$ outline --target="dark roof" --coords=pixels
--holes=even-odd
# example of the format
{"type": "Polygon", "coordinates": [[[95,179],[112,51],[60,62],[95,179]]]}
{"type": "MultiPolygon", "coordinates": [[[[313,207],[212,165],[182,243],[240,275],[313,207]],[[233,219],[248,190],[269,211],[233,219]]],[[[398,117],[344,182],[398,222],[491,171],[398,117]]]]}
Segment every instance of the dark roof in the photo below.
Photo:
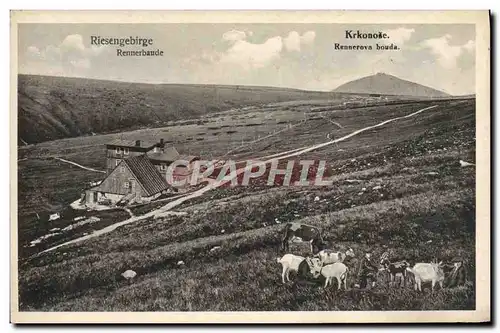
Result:
{"type": "Polygon", "coordinates": [[[117,139],[110,142],[106,143],[106,145],[116,146],[127,147],[134,147],[147,148],[151,148],[157,145],[159,143],[154,142],[139,140],[137,140],[138,141],[140,141],[140,146],[136,145],[136,140],[131,140],[125,140],[117,139]]]}
{"type": "Polygon", "coordinates": [[[140,155],[142,156],[137,156],[126,159],[121,162],[127,164],[131,171],[135,176],[146,192],[146,196],[150,196],[160,192],[168,188],[166,181],[161,175],[154,165],[151,163],[145,155],[140,155]]]}
{"type": "Polygon", "coordinates": [[[147,157],[151,160],[166,162],[173,162],[179,159],[179,154],[175,147],[168,147],[162,152],[149,152],[147,153],[147,157]]]}

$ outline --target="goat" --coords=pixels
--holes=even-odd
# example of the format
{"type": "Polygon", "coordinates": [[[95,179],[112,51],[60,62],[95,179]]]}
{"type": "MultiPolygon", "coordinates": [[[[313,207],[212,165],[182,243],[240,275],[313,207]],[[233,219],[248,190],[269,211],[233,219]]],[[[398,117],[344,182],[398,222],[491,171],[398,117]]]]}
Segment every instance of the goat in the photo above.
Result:
{"type": "Polygon", "coordinates": [[[414,274],[415,284],[414,286],[415,290],[423,291],[421,287],[422,282],[432,282],[431,291],[433,291],[436,283],[439,283],[440,287],[443,288],[444,274],[442,267],[442,261],[438,263],[434,261],[430,263],[416,263],[413,268],[406,268],[406,270],[414,274]]]}
{"type": "Polygon", "coordinates": [[[354,251],[350,248],[345,252],[335,252],[332,250],[327,250],[329,249],[322,250],[315,255],[313,256],[316,258],[320,259],[321,264],[324,265],[331,264],[337,262],[344,262],[344,260],[348,257],[355,257],[354,251]]]}
{"type": "Polygon", "coordinates": [[[314,278],[318,278],[320,274],[326,278],[324,288],[333,283],[334,277],[338,283],[338,290],[340,290],[343,282],[345,290],[347,290],[347,276],[349,270],[347,266],[340,262],[336,262],[325,266],[322,266],[318,258],[312,258],[314,259],[305,258],[311,268],[311,272],[314,278]]]}
{"type": "Polygon", "coordinates": [[[303,242],[310,242],[310,247],[311,253],[314,253],[314,247],[318,248],[318,252],[324,244],[320,229],[316,227],[304,224],[296,223],[287,223],[284,229],[284,234],[281,247],[282,251],[288,251],[289,247],[289,241],[297,239],[303,242]]]}
{"type": "Polygon", "coordinates": [[[301,276],[306,276],[309,271],[309,266],[304,257],[291,254],[286,254],[281,258],[277,258],[277,262],[281,264],[283,269],[282,272],[282,280],[283,284],[290,280],[290,272],[295,272],[301,276]],[[285,280],[286,277],[286,282],[285,280]]]}
{"type": "Polygon", "coordinates": [[[385,270],[389,273],[390,279],[389,285],[394,284],[397,274],[401,276],[402,283],[401,286],[405,286],[406,282],[407,273],[407,269],[411,265],[405,260],[400,261],[391,263],[387,255],[383,255],[379,264],[383,267],[379,270],[385,270]]]}

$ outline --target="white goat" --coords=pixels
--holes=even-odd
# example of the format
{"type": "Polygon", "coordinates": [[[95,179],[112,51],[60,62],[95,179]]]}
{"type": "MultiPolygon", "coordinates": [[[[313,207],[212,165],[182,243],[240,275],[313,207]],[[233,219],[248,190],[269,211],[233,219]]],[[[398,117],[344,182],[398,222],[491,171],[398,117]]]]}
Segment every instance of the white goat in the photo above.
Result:
{"type": "Polygon", "coordinates": [[[413,273],[415,281],[415,290],[423,291],[421,287],[422,282],[431,282],[432,284],[431,290],[433,291],[436,283],[439,283],[440,287],[443,288],[444,274],[442,267],[442,262],[434,262],[430,263],[416,263],[413,268],[407,268],[407,271],[413,273]]]}
{"type": "Polygon", "coordinates": [[[317,253],[314,257],[319,259],[321,263],[321,265],[325,265],[330,264],[337,262],[344,262],[344,260],[348,257],[353,257],[355,256],[354,251],[350,248],[345,252],[334,252],[331,250],[326,249],[321,251],[317,253]]]}
{"type": "Polygon", "coordinates": [[[324,266],[322,266],[318,258],[311,259],[306,259],[308,262],[308,264],[311,268],[311,272],[314,278],[320,277],[318,275],[322,275],[326,278],[324,288],[333,283],[334,278],[338,281],[338,290],[340,290],[343,282],[345,290],[347,290],[347,278],[349,270],[347,266],[340,262],[338,262],[324,266]]]}
{"type": "Polygon", "coordinates": [[[283,269],[282,272],[282,281],[285,285],[286,281],[290,281],[290,276],[289,278],[290,272],[294,271],[298,273],[300,265],[304,262],[305,258],[303,257],[291,254],[286,254],[281,258],[277,258],[277,262],[281,264],[283,269]],[[285,282],[285,278],[286,276],[286,280],[285,282]]]}

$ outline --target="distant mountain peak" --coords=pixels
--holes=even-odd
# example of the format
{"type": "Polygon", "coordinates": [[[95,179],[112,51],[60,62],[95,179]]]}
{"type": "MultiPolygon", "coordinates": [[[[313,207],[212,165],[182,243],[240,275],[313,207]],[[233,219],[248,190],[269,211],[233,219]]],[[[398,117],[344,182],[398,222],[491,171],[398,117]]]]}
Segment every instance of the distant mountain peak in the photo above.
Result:
{"type": "Polygon", "coordinates": [[[332,91],[342,93],[378,94],[385,95],[413,96],[418,97],[445,97],[450,95],[442,91],[410,81],[405,80],[383,72],[378,72],[378,73],[348,82],[341,85],[332,91]]]}

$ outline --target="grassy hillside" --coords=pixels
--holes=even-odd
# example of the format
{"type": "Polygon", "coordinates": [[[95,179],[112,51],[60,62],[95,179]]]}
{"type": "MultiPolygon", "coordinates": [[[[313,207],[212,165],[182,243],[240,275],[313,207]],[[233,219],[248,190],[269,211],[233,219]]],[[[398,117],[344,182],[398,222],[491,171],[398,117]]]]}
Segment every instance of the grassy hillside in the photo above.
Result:
{"type": "Polygon", "coordinates": [[[146,84],[96,80],[76,78],[18,75],[18,96],[19,144],[29,144],[62,138],[113,132],[145,127],[159,127],[172,120],[189,119],[206,114],[243,106],[303,99],[330,99],[338,94],[322,92],[309,92],[291,89],[266,87],[199,85],[146,84]]]}
{"type": "MultiPolygon", "coordinates": [[[[326,159],[334,185],[326,187],[274,187],[258,186],[217,189],[174,209],[188,215],[150,219],[126,225],[99,237],[64,247],[29,260],[21,259],[19,273],[20,309],[28,311],[203,311],[252,310],[272,311],[287,310],[454,310],[475,308],[475,243],[475,167],[460,167],[459,159],[475,163],[475,100],[439,102],[437,108],[362,133],[349,139],[306,154],[303,159],[326,159]],[[462,287],[429,292],[427,284],[422,294],[409,287],[397,289],[389,288],[383,275],[375,289],[339,291],[319,288],[322,281],[283,285],[281,281],[281,268],[276,262],[283,224],[289,221],[303,222],[320,226],[331,249],[353,248],[357,256],[347,265],[354,271],[364,249],[373,248],[375,259],[388,250],[392,259],[406,259],[412,263],[438,258],[447,261],[457,257],[465,259],[469,281],[462,287]],[[119,275],[127,269],[134,269],[139,275],[131,282],[126,281],[119,275]],[[176,265],[181,259],[186,265],[176,265]]],[[[326,135],[337,129],[329,122],[319,118],[251,148],[258,156],[326,141],[326,135]]],[[[426,104],[409,105],[326,112],[330,119],[342,124],[339,135],[395,117],[409,114],[423,108],[426,104]]],[[[82,144],[75,140],[60,140],[65,144],[45,146],[46,154],[71,144],[82,144]]],[[[226,139],[209,141],[216,152],[224,152],[217,143],[225,144],[226,139]]],[[[296,247],[294,253],[305,253],[304,248],[296,247]]],[[[355,277],[351,274],[348,284],[351,288],[355,277]]],[[[25,154],[40,154],[44,152],[34,150],[25,154]]],[[[261,122],[275,121],[262,116],[261,122]]],[[[123,220],[123,216],[116,216],[116,222],[123,220]]]]}

